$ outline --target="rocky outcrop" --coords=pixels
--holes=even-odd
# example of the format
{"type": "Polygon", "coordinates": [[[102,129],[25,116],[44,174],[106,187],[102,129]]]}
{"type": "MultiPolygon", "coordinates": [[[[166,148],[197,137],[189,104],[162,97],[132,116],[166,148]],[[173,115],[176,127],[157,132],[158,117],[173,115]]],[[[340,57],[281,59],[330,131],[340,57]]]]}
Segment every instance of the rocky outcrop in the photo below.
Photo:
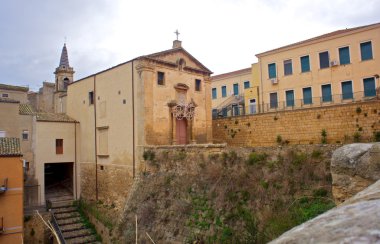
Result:
{"type": "Polygon", "coordinates": [[[377,182],[347,201],[343,204],[297,227],[296,227],[285,233],[270,243],[357,243],[380,243],[380,181],[377,182]]]}
{"type": "Polygon", "coordinates": [[[333,187],[332,192],[336,202],[339,206],[327,212],[292,229],[270,243],[380,243],[380,147],[380,143],[364,144],[356,144],[346,145],[336,150],[333,154],[331,164],[331,168],[333,183],[333,187]]]}
{"type": "Polygon", "coordinates": [[[357,193],[361,191],[373,183],[380,178],[380,143],[358,143],[354,144],[346,145],[336,150],[333,154],[331,163],[332,185],[332,191],[336,204],[340,204],[357,193]]]}

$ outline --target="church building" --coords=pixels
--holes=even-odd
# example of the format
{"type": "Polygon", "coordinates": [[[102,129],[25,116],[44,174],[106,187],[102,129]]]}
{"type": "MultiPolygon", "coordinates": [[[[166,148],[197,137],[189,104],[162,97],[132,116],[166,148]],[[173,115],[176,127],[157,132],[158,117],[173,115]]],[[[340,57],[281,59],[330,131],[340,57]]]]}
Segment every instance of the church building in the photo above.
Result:
{"type": "Polygon", "coordinates": [[[212,72],[183,48],[180,40],[175,40],[171,49],[157,53],[141,56],[76,81],[68,85],[67,94],[67,115],[79,122],[77,132],[77,146],[78,162],[80,166],[82,195],[91,199],[95,196],[125,195],[132,180],[136,176],[143,151],[143,147],[147,145],[166,145],[212,143],[211,92],[210,76],[212,72]]]}

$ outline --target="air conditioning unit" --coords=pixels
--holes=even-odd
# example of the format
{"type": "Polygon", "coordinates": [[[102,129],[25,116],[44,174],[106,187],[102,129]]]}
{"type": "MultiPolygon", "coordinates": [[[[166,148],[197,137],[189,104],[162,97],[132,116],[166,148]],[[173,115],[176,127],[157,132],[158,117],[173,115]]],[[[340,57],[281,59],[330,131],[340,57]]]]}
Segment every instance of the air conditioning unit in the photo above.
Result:
{"type": "Polygon", "coordinates": [[[338,64],[337,60],[332,60],[330,63],[331,68],[333,66],[337,66],[338,64]]]}
{"type": "Polygon", "coordinates": [[[271,81],[272,84],[278,84],[278,79],[276,78],[272,78],[271,81]]]}

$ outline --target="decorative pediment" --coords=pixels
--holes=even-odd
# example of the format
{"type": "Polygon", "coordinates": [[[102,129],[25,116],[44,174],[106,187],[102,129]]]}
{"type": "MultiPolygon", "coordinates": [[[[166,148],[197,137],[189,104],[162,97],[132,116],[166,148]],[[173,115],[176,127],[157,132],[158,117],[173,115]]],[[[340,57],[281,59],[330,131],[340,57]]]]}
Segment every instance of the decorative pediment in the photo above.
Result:
{"type": "Polygon", "coordinates": [[[187,91],[189,88],[190,87],[183,83],[178,83],[173,87],[177,90],[180,90],[187,91]]]}
{"type": "Polygon", "coordinates": [[[177,67],[179,70],[183,70],[191,72],[195,72],[202,73],[210,75],[212,72],[195,58],[183,48],[179,47],[180,48],[176,48],[140,57],[139,59],[147,59],[151,61],[156,62],[173,67],[177,67]]]}

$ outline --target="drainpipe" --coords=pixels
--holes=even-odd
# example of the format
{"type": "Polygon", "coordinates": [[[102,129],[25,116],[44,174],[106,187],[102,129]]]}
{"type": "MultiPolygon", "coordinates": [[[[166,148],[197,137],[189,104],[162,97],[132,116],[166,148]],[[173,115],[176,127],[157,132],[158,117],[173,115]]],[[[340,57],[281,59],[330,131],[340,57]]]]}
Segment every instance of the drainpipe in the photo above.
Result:
{"type": "Polygon", "coordinates": [[[264,106],[263,91],[263,84],[262,73],[261,60],[259,57],[259,61],[260,77],[260,81],[261,85],[259,88],[261,91],[261,95],[262,107],[260,112],[263,113],[264,111],[264,106]],[[261,87],[261,90],[260,88],[261,87]]]}
{"type": "Polygon", "coordinates": [[[75,164],[75,195],[76,199],[78,199],[77,190],[77,175],[78,171],[77,162],[77,131],[76,126],[77,128],[77,122],[75,122],[74,125],[74,139],[75,139],[74,143],[75,149],[74,151],[75,155],[75,160],[74,158],[75,162],[74,162],[75,164]]]}
{"type": "Polygon", "coordinates": [[[133,160],[133,179],[135,179],[135,116],[134,99],[134,62],[132,59],[132,119],[133,135],[132,137],[133,141],[133,148],[132,152],[133,160]]]}
{"type": "Polygon", "coordinates": [[[96,110],[96,75],[94,75],[94,84],[93,95],[94,113],[94,122],[95,128],[94,126],[95,134],[95,186],[96,196],[96,200],[98,200],[98,177],[97,160],[97,127],[96,110]]]}

